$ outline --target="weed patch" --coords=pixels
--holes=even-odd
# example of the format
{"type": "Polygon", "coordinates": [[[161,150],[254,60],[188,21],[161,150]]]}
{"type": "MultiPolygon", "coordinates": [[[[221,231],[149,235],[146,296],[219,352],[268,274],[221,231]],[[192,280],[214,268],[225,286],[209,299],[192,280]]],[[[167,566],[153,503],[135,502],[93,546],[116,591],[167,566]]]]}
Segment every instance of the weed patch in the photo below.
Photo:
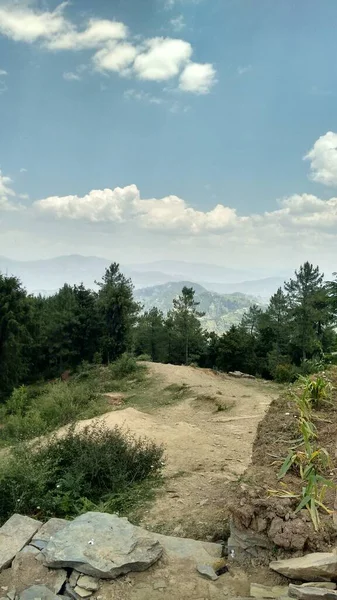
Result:
{"type": "Polygon", "coordinates": [[[52,436],[48,441],[41,441],[32,445],[22,444],[13,449],[0,463],[0,523],[5,521],[11,514],[18,512],[41,519],[45,519],[51,516],[62,517],[73,517],[89,510],[124,513],[150,495],[159,481],[162,468],[163,448],[150,441],[135,438],[117,427],[111,431],[101,424],[96,423],[80,432],[76,431],[73,426],[69,427],[65,435],[61,437],[52,436]]]}

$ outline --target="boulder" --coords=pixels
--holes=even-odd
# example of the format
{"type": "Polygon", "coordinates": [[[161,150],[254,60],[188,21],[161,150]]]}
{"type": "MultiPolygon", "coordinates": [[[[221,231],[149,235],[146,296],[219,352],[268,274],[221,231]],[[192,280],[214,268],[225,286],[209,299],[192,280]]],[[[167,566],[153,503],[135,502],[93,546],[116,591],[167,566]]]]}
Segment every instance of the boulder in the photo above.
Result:
{"type": "Polygon", "coordinates": [[[15,556],[24,546],[30,542],[35,533],[39,530],[43,523],[28,517],[17,514],[14,514],[0,529],[0,572],[11,564],[15,556]]]}
{"type": "Polygon", "coordinates": [[[133,571],[141,571],[145,570],[155,563],[162,555],[163,548],[158,541],[150,537],[146,531],[135,527],[125,518],[121,518],[116,515],[94,512],[89,512],[77,518],[55,534],[42,552],[45,558],[45,566],[55,568],[73,568],[81,573],[104,579],[113,579],[120,575],[133,571]]]}
{"type": "Polygon", "coordinates": [[[42,585],[35,585],[27,588],[18,595],[18,600],[59,600],[59,597],[53,593],[50,589],[42,585]]]}
{"type": "MultiPolygon", "coordinates": [[[[196,563],[204,563],[206,564],[213,563],[215,559],[222,557],[222,548],[221,544],[200,541],[187,538],[183,538],[167,536],[151,532],[146,532],[147,535],[160,543],[164,550],[166,556],[170,558],[187,559],[193,560],[196,563]]],[[[145,530],[137,528],[140,532],[145,530]]]]}
{"type": "Polygon", "coordinates": [[[306,581],[328,581],[337,577],[337,554],[329,553],[318,553],[309,554],[299,557],[270,562],[270,568],[275,571],[291,579],[306,581]]]}
{"type": "Polygon", "coordinates": [[[308,587],[297,586],[290,583],[288,593],[291,598],[296,598],[300,600],[337,600],[337,592],[329,589],[316,587],[308,587]]]}
{"type": "Polygon", "coordinates": [[[59,531],[67,525],[70,522],[64,519],[52,518],[44,524],[32,538],[31,544],[40,550],[41,550],[46,546],[50,539],[52,537],[59,531]]]}

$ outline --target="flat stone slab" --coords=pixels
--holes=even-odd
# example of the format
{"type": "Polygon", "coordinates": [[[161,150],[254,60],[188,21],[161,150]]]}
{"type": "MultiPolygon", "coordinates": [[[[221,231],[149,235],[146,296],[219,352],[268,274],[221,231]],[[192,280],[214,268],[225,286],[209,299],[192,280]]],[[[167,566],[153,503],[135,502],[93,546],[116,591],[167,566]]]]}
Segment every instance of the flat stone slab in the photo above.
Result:
{"type": "Polygon", "coordinates": [[[52,592],[46,587],[42,585],[36,585],[30,587],[26,589],[18,595],[18,600],[59,600],[59,597],[52,592]]]}
{"type": "Polygon", "coordinates": [[[52,537],[59,531],[69,524],[68,520],[56,518],[52,518],[44,524],[32,538],[31,544],[40,550],[44,548],[52,537]]]}
{"type": "Polygon", "coordinates": [[[327,581],[337,578],[337,554],[331,553],[313,553],[300,557],[270,562],[270,568],[275,571],[291,579],[306,581],[327,581]]]}
{"type": "Polygon", "coordinates": [[[308,587],[315,587],[327,589],[332,590],[336,590],[337,586],[337,584],[334,582],[305,582],[307,583],[303,583],[299,586],[296,587],[300,587],[303,588],[308,587]]]}
{"type": "MultiPolygon", "coordinates": [[[[67,578],[67,572],[63,569],[51,570],[42,565],[41,561],[36,560],[36,555],[32,553],[27,553],[23,550],[17,554],[12,564],[12,568],[8,570],[9,582],[10,587],[15,589],[19,594],[25,589],[37,585],[43,585],[49,589],[53,593],[58,594],[67,578]]],[[[2,576],[6,576],[4,572],[2,576]]]]}
{"type": "Polygon", "coordinates": [[[45,566],[53,568],[74,568],[80,573],[104,579],[113,579],[120,575],[135,571],[142,571],[147,569],[159,559],[163,552],[163,548],[158,541],[150,537],[146,531],[135,527],[125,518],[121,518],[116,515],[94,512],[89,512],[78,517],[54,535],[43,551],[45,566]]]}
{"type": "Polygon", "coordinates": [[[151,532],[146,532],[146,534],[155,540],[157,540],[164,549],[165,553],[168,557],[186,559],[190,559],[198,563],[204,563],[208,564],[214,562],[214,559],[221,558],[222,554],[222,548],[221,544],[200,541],[187,538],[182,538],[164,535],[151,532]]]}
{"type": "Polygon", "coordinates": [[[0,572],[11,564],[15,556],[24,546],[30,542],[32,538],[42,525],[41,522],[28,517],[17,514],[14,514],[0,529],[0,572]]]}
{"type": "Polygon", "coordinates": [[[290,583],[288,593],[291,598],[296,598],[300,600],[337,600],[337,592],[329,589],[316,587],[308,587],[297,586],[290,583]]]}

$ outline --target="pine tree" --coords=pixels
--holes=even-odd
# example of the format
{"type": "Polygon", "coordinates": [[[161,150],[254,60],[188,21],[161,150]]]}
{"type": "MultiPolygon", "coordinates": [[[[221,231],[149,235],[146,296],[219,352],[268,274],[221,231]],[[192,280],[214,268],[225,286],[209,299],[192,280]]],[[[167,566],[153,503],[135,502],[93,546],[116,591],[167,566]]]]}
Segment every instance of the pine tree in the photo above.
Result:
{"type": "Polygon", "coordinates": [[[173,315],[174,327],[183,344],[184,354],[184,359],[181,361],[187,364],[190,362],[191,354],[191,349],[198,351],[198,345],[200,345],[200,351],[204,340],[199,318],[205,315],[203,313],[198,311],[197,308],[200,303],[195,300],[195,289],[184,286],[180,295],[173,300],[173,315]]]}
{"type": "Polygon", "coordinates": [[[135,324],[140,307],[134,300],[133,295],[133,285],[130,279],[126,278],[121,272],[117,263],[113,263],[106,270],[101,282],[96,282],[99,287],[98,298],[98,308],[101,321],[102,333],[101,346],[103,361],[107,363],[114,360],[124,352],[131,346],[132,329],[135,324]]]}
{"type": "Polygon", "coordinates": [[[330,318],[327,311],[328,303],[328,299],[323,287],[323,281],[324,275],[319,271],[319,267],[306,262],[300,267],[299,272],[295,271],[295,278],[284,284],[290,308],[289,315],[289,321],[292,329],[291,340],[298,349],[302,360],[303,360],[321,350],[321,345],[320,341],[323,333],[324,327],[330,318]]]}

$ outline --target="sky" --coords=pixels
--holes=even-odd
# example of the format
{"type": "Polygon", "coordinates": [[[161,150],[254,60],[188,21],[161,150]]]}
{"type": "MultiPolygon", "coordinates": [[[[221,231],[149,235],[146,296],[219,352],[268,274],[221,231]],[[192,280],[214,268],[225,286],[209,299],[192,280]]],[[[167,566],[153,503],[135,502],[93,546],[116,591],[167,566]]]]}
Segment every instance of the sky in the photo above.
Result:
{"type": "Polygon", "coordinates": [[[145,0],[0,0],[0,254],[17,259],[36,259],[76,253],[101,256],[124,263],[168,259],[206,262],[230,267],[263,268],[272,274],[281,269],[295,268],[306,259],[331,271],[336,270],[337,230],[337,88],[336,67],[337,41],[337,3],[333,0],[145,0]]]}

